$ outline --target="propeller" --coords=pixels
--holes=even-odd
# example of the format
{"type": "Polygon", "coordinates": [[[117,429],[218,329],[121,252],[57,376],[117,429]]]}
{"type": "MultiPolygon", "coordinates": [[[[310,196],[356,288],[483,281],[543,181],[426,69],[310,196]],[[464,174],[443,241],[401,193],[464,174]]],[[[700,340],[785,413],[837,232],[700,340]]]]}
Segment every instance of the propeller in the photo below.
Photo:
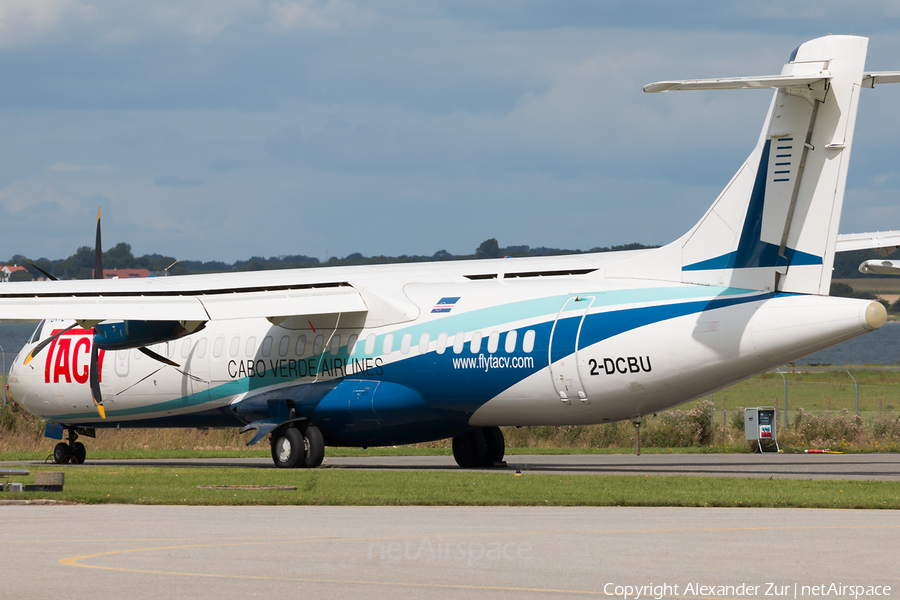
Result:
{"type": "Polygon", "coordinates": [[[181,366],[177,363],[153,351],[146,347],[141,347],[136,348],[145,355],[149,357],[167,365],[172,366],[177,368],[181,366]]]}
{"type": "Polygon", "coordinates": [[[24,365],[26,365],[39,353],[47,346],[54,342],[59,337],[79,324],[76,322],[41,342],[33,348],[24,361],[24,365]]]}
{"type": "MultiPolygon", "coordinates": [[[[106,418],[100,386],[99,351],[97,344],[92,341],[89,374],[89,378],[91,394],[97,410],[102,419],[106,418]]],[[[61,336],[78,325],[86,329],[92,328],[98,323],[95,321],[83,321],[75,323],[44,340],[35,346],[23,362],[27,365],[35,356],[61,336]]],[[[101,228],[101,211],[98,206],[98,213],[95,244],[93,279],[104,279],[102,259],[101,228]]],[[[145,355],[164,364],[178,368],[179,364],[145,347],[136,348],[145,355]]],[[[55,281],[58,279],[26,259],[28,263],[40,272],[49,280],[55,281]]]]}
{"type": "Polygon", "coordinates": [[[58,279],[49,273],[45,271],[34,263],[26,258],[22,259],[35,269],[41,273],[47,279],[51,281],[57,281],[58,279]]]}
{"type": "MultiPolygon", "coordinates": [[[[100,387],[98,361],[98,347],[92,340],[91,347],[91,353],[89,374],[91,394],[97,410],[102,420],[106,418],[100,387]]],[[[95,246],[95,255],[93,279],[104,279],[102,260],[100,207],[98,207],[98,213],[95,246]]]]}

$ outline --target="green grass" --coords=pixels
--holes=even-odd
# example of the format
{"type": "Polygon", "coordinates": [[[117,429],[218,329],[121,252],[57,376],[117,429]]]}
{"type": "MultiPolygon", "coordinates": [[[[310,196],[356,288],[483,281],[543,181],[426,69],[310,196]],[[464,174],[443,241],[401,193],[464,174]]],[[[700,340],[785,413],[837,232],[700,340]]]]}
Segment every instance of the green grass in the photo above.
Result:
{"type": "Polygon", "coordinates": [[[864,291],[876,294],[900,294],[900,278],[882,277],[860,277],[862,278],[844,279],[835,279],[831,281],[834,283],[842,283],[851,286],[856,291],[864,291]]]}
{"type": "MultiPolygon", "coordinates": [[[[236,458],[271,458],[269,449],[259,450],[159,450],[127,449],[88,451],[88,462],[110,460],[184,459],[236,458]]],[[[405,456],[452,456],[452,450],[448,448],[432,448],[408,446],[363,449],[357,448],[330,447],[326,449],[326,457],[405,456]]],[[[506,448],[506,455],[564,455],[587,454],[630,454],[634,452],[634,448],[586,448],[528,447],[526,448],[506,448]]],[[[704,447],[670,448],[641,448],[642,454],[697,454],[720,453],[742,453],[747,451],[745,446],[709,446],[704,447]]],[[[49,452],[0,452],[0,461],[37,461],[47,459],[53,454],[49,452]]]]}
{"type": "Polygon", "coordinates": [[[637,477],[633,476],[553,475],[466,472],[374,471],[345,471],[337,468],[306,471],[267,469],[133,467],[90,467],[45,468],[65,472],[64,492],[3,493],[2,498],[45,498],[91,504],[110,503],[188,505],[374,505],[583,506],[675,506],[853,508],[900,508],[900,485],[893,482],[870,482],[683,477],[679,476],[637,477]],[[299,489],[265,491],[196,489],[198,485],[294,485],[299,489]]]}

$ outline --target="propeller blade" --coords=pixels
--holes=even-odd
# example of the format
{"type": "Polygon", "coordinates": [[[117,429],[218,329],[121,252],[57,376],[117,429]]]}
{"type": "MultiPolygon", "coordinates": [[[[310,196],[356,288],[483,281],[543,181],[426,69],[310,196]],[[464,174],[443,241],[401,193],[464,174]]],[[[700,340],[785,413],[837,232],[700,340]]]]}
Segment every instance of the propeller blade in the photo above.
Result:
{"type": "Polygon", "coordinates": [[[95,257],[93,279],[104,279],[102,260],[101,233],[100,218],[100,207],[98,207],[98,214],[95,245],[95,257]]]}
{"type": "Polygon", "coordinates": [[[145,347],[139,347],[138,350],[145,355],[164,364],[178,368],[180,365],[169,359],[145,347]]]}
{"type": "Polygon", "coordinates": [[[29,260],[24,258],[23,260],[40,272],[43,276],[49,280],[54,281],[58,281],[58,279],[41,268],[29,260]]]}
{"type": "Polygon", "coordinates": [[[98,362],[98,349],[96,344],[91,343],[91,350],[90,373],[90,385],[92,397],[101,419],[106,419],[105,410],[102,403],[102,397],[100,389],[98,362]]]}
{"type": "MultiPolygon", "coordinates": [[[[90,373],[90,385],[92,397],[101,419],[106,419],[100,387],[98,363],[98,349],[95,343],[91,343],[91,350],[90,373]]],[[[102,260],[101,227],[100,217],[101,215],[101,210],[98,206],[97,230],[96,230],[94,271],[93,276],[94,279],[104,279],[102,260]]]]}
{"type": "Polygon", "coordinates": [[[78,324],[76,322],[70,326],[62,330],[41,342],[36,346],[31,351],[25,359],[24,364],[26,365],[39,353],[47,346],[57,339],[59,337],[73,328],[78,324]]]}

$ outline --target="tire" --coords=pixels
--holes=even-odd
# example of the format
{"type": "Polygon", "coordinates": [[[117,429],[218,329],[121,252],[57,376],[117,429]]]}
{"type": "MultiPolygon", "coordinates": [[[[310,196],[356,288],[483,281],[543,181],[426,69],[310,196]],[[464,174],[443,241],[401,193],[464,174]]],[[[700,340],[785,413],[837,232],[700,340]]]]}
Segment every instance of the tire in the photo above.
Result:
{"type": "Polygon", "coordinates": [[[486,466],[491,467],[498,463],[502,463],[505,452],[505,442],[503,434],[499,427],[493,426],[481,428],[486,442],[486,466]]]}
{"type": "Polygon", "coordinates": [[[86,457],[86,450],[84,445],[80,442],[75,442],[74,445],[72,455],[74,456],[76,464],[84,464],[86,457]]]}
{"type": "Polygon", "coordinates": [[[70,450],[69,445],[65,443],[61,442],[55,446],[54,451],[54,462],[57,464],[65,464],[69,462],[70,450]]]}
{"type": "Polygon", "coordinates": [[[458,465],[462,468],[477,468],[485,466],[486,458],[487,445],[484,434],[481,429],[477,429],[461,436],[454,437],[452,443],[453,455],[458,465]]]}
{"type": "Polygon", "coordinates": [[[272,436],[271,442],[272,458],[277,468],[295,468],[304,464],[306,456],[304,437],[297,428],[289,426],[280,430],[272,436]]]}
{"type": "Polygon", "coordinates": [[[311,425],[307,425],[301,429],[306,443],[306,453],[304,466],[311,469],[319,467],[322,463],[324,459],[325,446],[323,437],[318,427],[311,425]]]}

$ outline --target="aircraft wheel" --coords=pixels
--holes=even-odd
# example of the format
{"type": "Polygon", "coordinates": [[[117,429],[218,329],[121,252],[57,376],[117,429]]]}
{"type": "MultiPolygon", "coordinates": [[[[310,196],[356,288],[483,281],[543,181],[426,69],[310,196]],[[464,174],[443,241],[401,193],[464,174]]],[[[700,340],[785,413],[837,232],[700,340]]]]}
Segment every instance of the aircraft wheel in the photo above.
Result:
{"type": "Polygon", "coordinates": [[[453,455],[458,465],[463,468],[477,468],[486,466],[486,461],[487,445],[483,431],[481,429],[477,429],[461,436],[454,437],[452,443],[453,455]]]}
{"type": "Polygon", "coordinates": [[[80,442],[74,442],[72,454],[77,464],[84,464],[86,457],[86,450],[84,445],[80,442]]]}
{"type": "Polygon", "coordinates": [[[55,446],[54,451],[54,462],[57,464],[64,464],[69,462],[69,456],[71,455],[69,445],[65,443],[61,442],[55,446]]]}
{"type": "Polygon", "coordinates": [[[316,468],[320,466],[324,459],[325,444],[320,430],[315,425],[308,425],[302,428],[302,433],[306,443],[306,447],[305,468],[316,468]]]}
{"type": "Polygon", "coordinates": [[[297,428],[289,426],[281,429],[271,437],[272,458],[277,468],[296,468],[304,463],[306,456],[304,437],[297,428]]]}
{"type": "Polygon", "coordinates": [[[505,452],[505,442],[503,434],[499,427],[492,426],[481,428],[486,442],[486,458],[487,466],[493,466],[494,464],[502,462],[505,452]]]}

